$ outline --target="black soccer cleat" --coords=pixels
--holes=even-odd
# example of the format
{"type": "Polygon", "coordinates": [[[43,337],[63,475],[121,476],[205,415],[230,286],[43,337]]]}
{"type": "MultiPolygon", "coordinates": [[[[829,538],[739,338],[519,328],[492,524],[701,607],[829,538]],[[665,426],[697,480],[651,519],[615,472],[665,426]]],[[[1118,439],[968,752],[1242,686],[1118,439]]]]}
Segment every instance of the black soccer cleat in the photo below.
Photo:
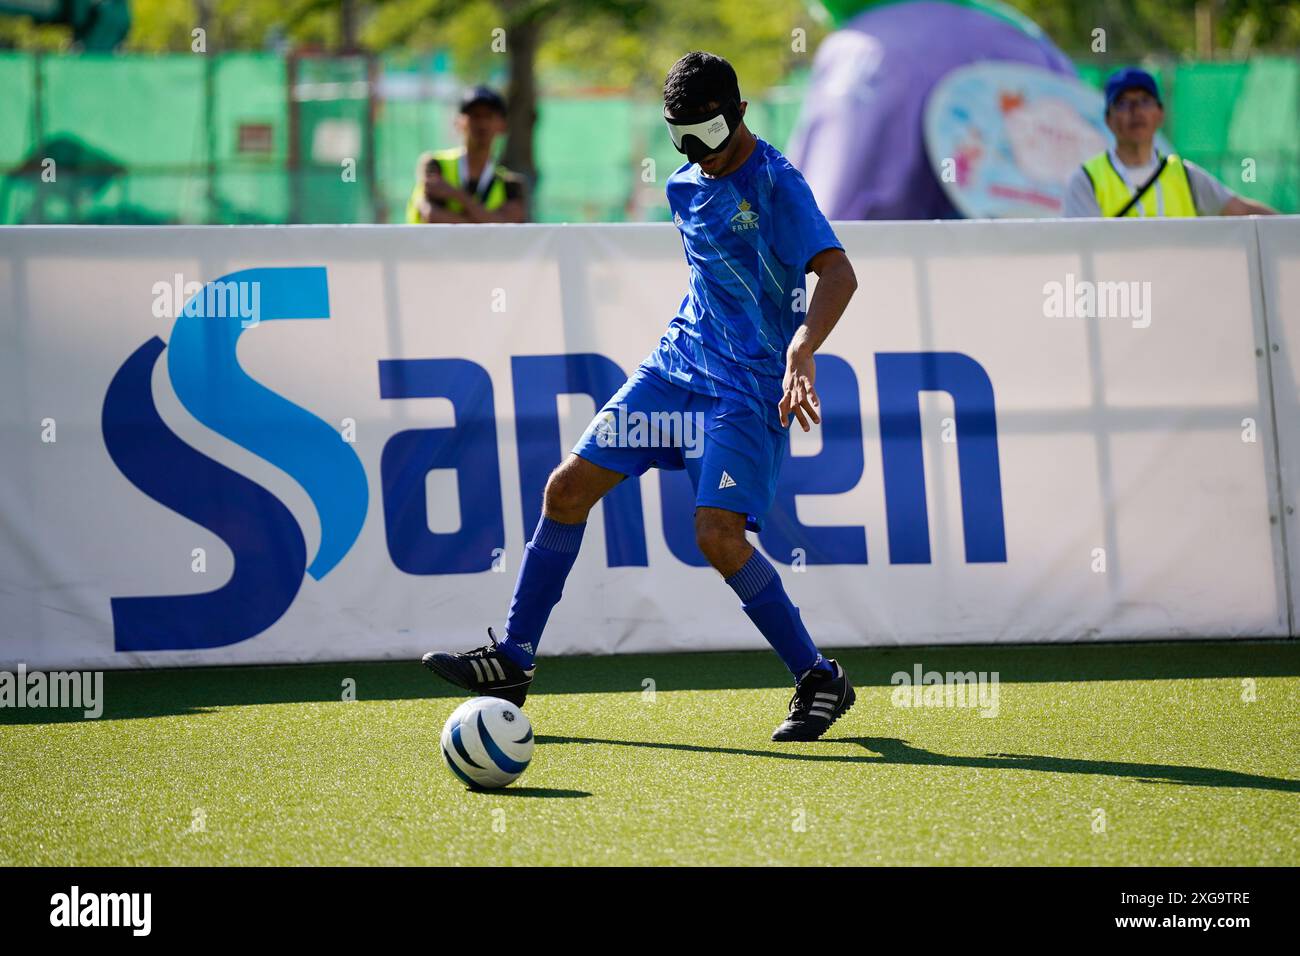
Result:
{"type": "Polygon", "coordinates": [[[839,717],[850,709],[857,697],[842,667],[833,659],[826,660],[833,668],[832,675],[817,669],[810,670],[798,683],[789,705],[789,716],[772,734],[773,741],[813,741],[819,739],[839,717]]]}
{"type": "Polygon", "coordinates": [[[422,658],[422,664],[446,680],[477,695],[497,697],[522,707],[533,679],[534,669],[525,670],[498,650],[498,642],[493,631],[489,626],[490,644],[461,654],[434,652],[426,653],[422,658]]]}

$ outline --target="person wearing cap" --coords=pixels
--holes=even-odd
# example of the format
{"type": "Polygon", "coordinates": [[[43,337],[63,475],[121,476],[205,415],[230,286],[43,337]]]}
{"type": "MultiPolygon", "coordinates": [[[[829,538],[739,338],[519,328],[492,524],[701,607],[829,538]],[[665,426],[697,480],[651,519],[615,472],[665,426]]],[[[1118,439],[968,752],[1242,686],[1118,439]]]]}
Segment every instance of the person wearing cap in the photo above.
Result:
{"type": "Polygon", "coordinates": [[[489,87],[478,86],[466,91],[461,100],[456,127],[464,143],[460,147],[423,153],[417,164],[416,182],[406,207],[406,223],[519,223],[527,221],[528,215],[524,179],[493,161],[494,140],[506,130],[506,105],[501,96],[489,87]]]}
{"type": "Polygon", "coordinates": [[[1164,110],[1155,80],[1149,72],[1129,67],[1111,75],[1105,87],[1105,120],[1115,139],[1114,147],[1087,160],[1067,182],[1062,216],[1072,218],[1231,216],[1275,214],[1268,206],[1239,196],[1195,164],[1174,154],[1161,155],[1153,141],[1164,120],[1164,110]]]}

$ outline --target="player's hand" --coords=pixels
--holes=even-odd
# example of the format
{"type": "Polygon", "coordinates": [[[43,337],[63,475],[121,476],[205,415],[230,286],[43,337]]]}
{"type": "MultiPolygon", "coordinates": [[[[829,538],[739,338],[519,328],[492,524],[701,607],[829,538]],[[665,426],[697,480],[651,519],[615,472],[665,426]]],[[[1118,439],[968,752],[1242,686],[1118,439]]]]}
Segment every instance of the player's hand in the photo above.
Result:
{"type": "Polygon", "coordinates": [[[434,174],[427,177],[425,181],[425,195],[431,201],[440,201],[444,202],[453,199],[458,191],[439,175],[434,174]]]}
{"type": "Polygon", "coordinates": [[[810,429],[809,419],[816,424],[820,424],[820,401],[814,389],[815,375],[815,360],[812,353],[799,350],[788,352],[786,370],[783,383],[783,396],[778,407],[782,427],[788,427],[792,412],[806,433],[810,429]]]}

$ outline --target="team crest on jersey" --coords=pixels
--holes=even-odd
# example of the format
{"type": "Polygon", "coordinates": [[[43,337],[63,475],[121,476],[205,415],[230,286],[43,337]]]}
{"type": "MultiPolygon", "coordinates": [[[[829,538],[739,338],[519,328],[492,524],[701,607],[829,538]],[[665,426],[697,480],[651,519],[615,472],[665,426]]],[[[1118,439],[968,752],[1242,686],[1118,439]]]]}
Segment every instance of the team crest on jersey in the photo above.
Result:
{"type": "Polygon", "coordinates": [[[757,229],[759,224],[759,214],[752,209],[748,201],[742,198],[738,204],[738,212],[731,218],[731,227],[734,232],[757,229]]]}

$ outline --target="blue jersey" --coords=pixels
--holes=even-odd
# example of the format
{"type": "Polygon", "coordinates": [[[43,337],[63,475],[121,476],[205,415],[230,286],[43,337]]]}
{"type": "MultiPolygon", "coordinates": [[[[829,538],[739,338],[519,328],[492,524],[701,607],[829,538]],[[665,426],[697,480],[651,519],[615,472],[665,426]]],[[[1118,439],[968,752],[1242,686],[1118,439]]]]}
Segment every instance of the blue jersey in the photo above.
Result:
{"type": "Polygon", "coordinates": [[[825,248],[844,248],[821,213],[803,177],[778,150],[759,138],[749,158],[734,173],[715,179],[706,176],[691,162],[674,171],[665,188],[690,269],[688,291],[659,345],[645,363],[674,383],[701,394],[739,398],[774,429],[780,429],[777,407],[782,394],[786,350],[807,311],[805,277],[808,261],[825,248]]]}

